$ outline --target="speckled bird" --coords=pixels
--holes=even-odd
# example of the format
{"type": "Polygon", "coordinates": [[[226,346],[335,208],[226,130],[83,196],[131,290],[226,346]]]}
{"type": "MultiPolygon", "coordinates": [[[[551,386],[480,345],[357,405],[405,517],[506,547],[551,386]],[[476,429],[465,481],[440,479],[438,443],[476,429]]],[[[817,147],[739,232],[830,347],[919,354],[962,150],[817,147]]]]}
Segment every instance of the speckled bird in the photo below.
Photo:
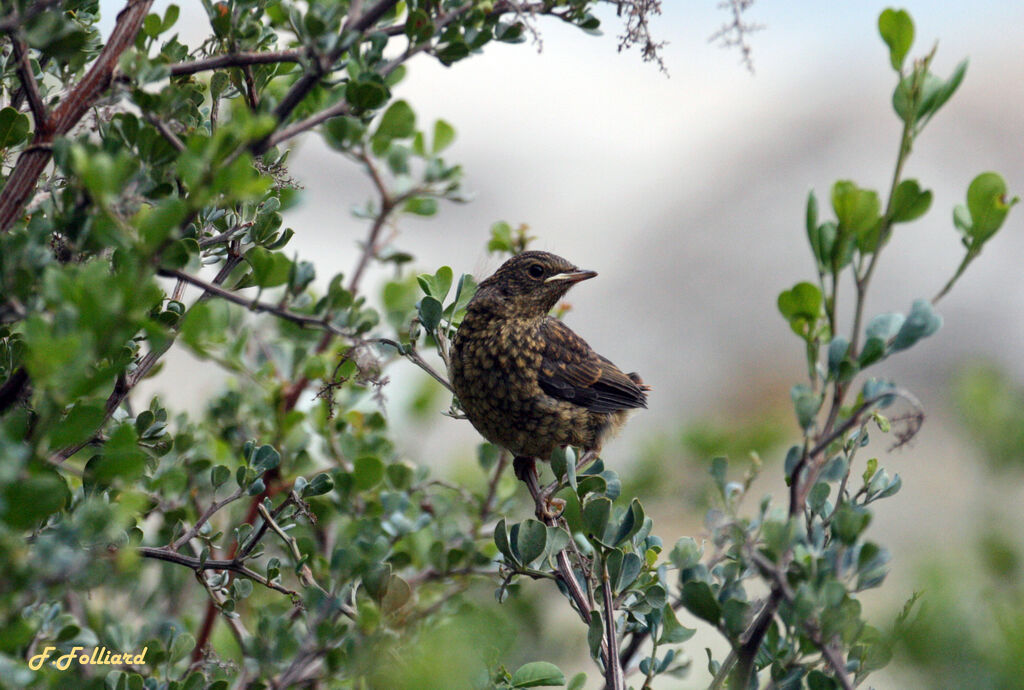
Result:
{"type": "Polygon", "coordinates": [[[632,409],[646,407],[646,387],[637,374],[625,374],[558,319],[548,313],[574,284],[597,276],[594,271],[581,270],[563,258],[547,252],[527,251],[510,258],[492,276],[481,282],[454,339],[451,361],[451,382],[469,420],[485,438],[517,455],[547,460],[556,446],[577,446],[594,457],[606,439],[620,427],[632,409]]]}

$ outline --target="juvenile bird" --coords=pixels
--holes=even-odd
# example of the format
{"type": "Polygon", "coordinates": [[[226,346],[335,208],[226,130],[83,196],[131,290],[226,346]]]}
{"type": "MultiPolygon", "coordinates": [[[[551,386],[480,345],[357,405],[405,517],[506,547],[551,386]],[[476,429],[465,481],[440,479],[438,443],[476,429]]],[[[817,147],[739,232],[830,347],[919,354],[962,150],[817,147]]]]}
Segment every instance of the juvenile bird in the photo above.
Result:
{"type": "Polygon", "coordinates": [[[450,372],[452,385],[470,422],[486,439],[511,451],[516,457],[516,474],[527,483],[537,499],[532,457],[547,461],[555,447],[572,445],[583,449],[585,461],[596,457],[605,439],[619,428],[632,409],[646,407],[646,387],[636,373],[625,374],[561,322],[548,313],[574,284],[597,276],[593,271],[581,270],[563,258],[547,252],[527,251],[510,258],[492,276],[481,282],[453,341],[450,372]]]}

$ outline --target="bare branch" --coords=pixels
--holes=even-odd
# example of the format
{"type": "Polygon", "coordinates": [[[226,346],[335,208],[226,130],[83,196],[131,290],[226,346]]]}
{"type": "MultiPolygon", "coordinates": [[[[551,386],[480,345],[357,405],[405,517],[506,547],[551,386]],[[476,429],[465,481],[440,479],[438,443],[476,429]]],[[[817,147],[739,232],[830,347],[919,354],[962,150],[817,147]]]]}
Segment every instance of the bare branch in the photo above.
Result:
{"type": "Polygon", "coordinates": [[[51,124],[47,110],[44,104],[29,60],[28,49],[21,37],[12,31],[11,38],[14,54],[17,61],[17,73],[35,121],[36,130],[46,132],[50,129],[51,124]]]}
{"type": "Polygon", "coordinates": [[[745,22],[742,15],[754,4],[754,0],[725,0],[719,4],[719,8],[729,11],[731,19],[726,23],[707,40],[711,42],[718,42],[722,48],[738,48],[741,53],[741,59],[743,63],[751,73],[754,71],[752,59],[752,49],[747,40],[750,34],[763,29],[763,25],[745,22]]]}
{"type": "Polygon", "coordinates": [[[196,571],[211,570],[223,570],[230,571],[243,576],[271,589],[281,592],[297,600],[300,595],[296,592],[271,581],[245,566],[242,561],[235,559],[228,560],[220,559],[208,559],[204,561],[171,551],[165,548],[137,547],[137,552],[143,557],[161,560],[182,565],[196,571]]]}
{"type": "Polygon", "coordinates": [[[234,67],[243,67],[262,64],[287,63],[301,63],[307,54],[305,50],[299,49],[291,50],[256,52],[238,52],[225,54],[188,62],[179,63],[169,66],[171,76],[183,76],[205,71],[234,67]]]}
{"type": "Polygon", "coordinates": [[[210,505],[198,519],[195,524],[180,537],[174,541],[167,547],[172,551],[176,551],[198,534],[203,525],[218,511],[225,506],[242,497],[244,490],[240,487],[232,494],[220,501],[214,501],[210,505]]]}

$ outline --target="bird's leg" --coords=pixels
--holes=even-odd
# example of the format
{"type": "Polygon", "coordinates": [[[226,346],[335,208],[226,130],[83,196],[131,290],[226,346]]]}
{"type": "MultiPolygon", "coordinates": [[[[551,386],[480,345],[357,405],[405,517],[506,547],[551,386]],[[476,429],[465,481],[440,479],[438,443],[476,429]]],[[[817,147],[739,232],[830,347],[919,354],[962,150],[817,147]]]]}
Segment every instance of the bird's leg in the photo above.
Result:
{"type": "Polygon", "coordinates": [[[558,517],[564,508],[564,501],[552,498],[549,492],[541,489],[538,482],[539,471],[536,466],[536,458],[527,456],[516,456],[513,461],[513,468],[516,477],[525,483],[529,492],[535,503],[537,517],[545,523],[558,517]],[[550,510],[555,505],[555,511],[550,510]]]}

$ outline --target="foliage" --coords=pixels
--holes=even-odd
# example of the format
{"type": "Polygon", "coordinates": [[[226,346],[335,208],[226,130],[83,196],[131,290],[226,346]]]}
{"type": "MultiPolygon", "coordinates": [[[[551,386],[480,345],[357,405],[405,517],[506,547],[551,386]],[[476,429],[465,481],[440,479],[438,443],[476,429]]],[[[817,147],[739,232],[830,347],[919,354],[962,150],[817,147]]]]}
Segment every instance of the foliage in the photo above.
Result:
{"type": "MultiPolygon", "coordinates": [[[[1013,203],[996,173],[978,175],[953,218],[968,251],[960,268],[934,301],[917,300],[907,314],[879,314],[860,333],[866,289],[896,225],[924,215],[933,196],[901,173],[916,137],[963,80],[964,65],[944,80],[929,72],[932,54],[904,68],[914,28],[905,12],[883,12],[879,26],[898,78],[892,104],[904,126],[888,197],[843,180],[832,187],[833,220],[821,220],[813,192],[807,205],[807,231],[818,278],[781,293],[778,306],[807,351],[809,380],[792,388],[792,399],[804,439],[787,453],[788,507],[765,499],[749,518],[740,509],[759,465],[732,480],[724,457],[709,465],[718,504],[709,515],[707,541],[684,537],[665,547],[641,503],[600,459],[577,467],[573,449],[550,459],[562,514],[521,520],[507,453],[482,443],[476,483],[450,483],[402,455],[379,405],[389,365],[404,358],[447,386],[420,348],[436,348],[442,359],[476,283],[446,266],[417,276],[386,230],[402,214],[434,216],[443,201],[462,202],[462,169],[445,158],[456,132],[448,122],[420,123],[411,104],[391,97],[410,59],[423,54],[450,66],[497,41],[518,43],[542,15],[593,31],[595,0],[423,2],[204,2],[213,34],[200,46],[185,46],[173,32],[179,10],[151,15],[149,0],[130,1],[105,45],[96,31],[96,0],[5,4],[0,85],[9,105],[0,111],[4,185],[0,195],[0,555],[0,673],[11,686],[168,687],[288,687],[323,682],[332,687],[583,687],[584,673],[570,678],[544,659],[511,666],[512,610],[521,593],[550,582],[567,598],[608,687],[687,671],[692,662],[680,647],[695,633],[679,621],[683,609],[722,634],[733,648],[726,660],[708,659],[715,685],[756,686],[763,669],[777,687],[849,687],[889,660],[885,636],[862,620],[857,594],[882,582],[889,553],[866,537],[873,502],[895,495],[901,484],[874,460],[853,468],[871,424],[905,442],[921,421],[910,394],[875,378],[854,386],[861,371],[933,334],[942,321],[932,308],[1003,223],[1013,203]],[[316,266],[284,251],[294,232],[283,219],[298,199],[285,144],[311,130],[370,178],[376,197],[359,211],[369,230],[351,275],[317,279],[316,266]],[[140,407],[131,392],[178,345],[237,375],[229,387],[196,411],[173,413],[155,399],[140,407]],[[140,663],[60,669],[49,661],[80,648],[147,654],[140,663]],[[850,337],[840,336],[836,305],[843,274],[852,274],[858,292],[850,337]],[[379,297],[368,293],[362,279],[372,262],[395,266],[379,297]],[[472,596],[479,582],[496,591],[501,608],[472,596]],[[886,418],[898,398],[911,401],[911,413],[886,418]]],[[[646,21],[658,2],[625,3],[628,41],[656,60],[646,21]]],[[[525,228],[496,223],[488,247],[497,252],[520,252],[532,239],[525,228]]]]}

